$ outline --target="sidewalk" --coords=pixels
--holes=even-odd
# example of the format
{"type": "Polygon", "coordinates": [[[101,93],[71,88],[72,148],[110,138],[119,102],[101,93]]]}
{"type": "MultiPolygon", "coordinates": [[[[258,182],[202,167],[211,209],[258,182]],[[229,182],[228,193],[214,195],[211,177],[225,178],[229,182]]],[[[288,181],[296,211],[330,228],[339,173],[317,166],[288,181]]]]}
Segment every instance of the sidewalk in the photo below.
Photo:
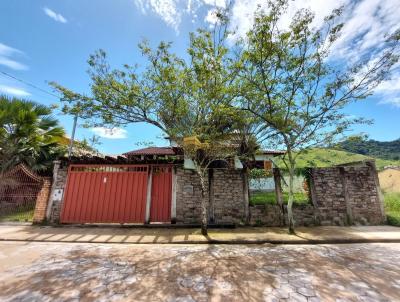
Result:
{"type": "Polygon", "coordinates": [[[202,236],[199,229],[189,228],[130,228],[108,227],[60,227],[16,225],[0,225],[0,241],[20,241],[53,242],[101,243],[162,244],[188,244],[211,243],[242,244],[258,243],[287,244],[348,243],[389,242],[400,242],[400,228],[389,226],[318,227],[297,227],[295,235],[289,235],[286,228],[268,227],[240,227],[233,229],[209,229],[209,237],[202,236]]]}

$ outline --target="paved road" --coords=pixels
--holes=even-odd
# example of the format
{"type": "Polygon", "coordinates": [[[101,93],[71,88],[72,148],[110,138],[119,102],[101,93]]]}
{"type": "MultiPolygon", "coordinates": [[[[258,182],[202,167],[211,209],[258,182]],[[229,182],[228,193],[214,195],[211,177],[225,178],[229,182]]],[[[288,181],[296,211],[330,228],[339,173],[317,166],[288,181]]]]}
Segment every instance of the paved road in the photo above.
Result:
{"type": "Polygon", "coordinates": [[[400,244],[305,245],[288,245],[284,246],[260,245],[245,246],[239,245],[127,245],[101,244],[0,242],[0,301],[188,301],[366,301],[400,301],[400,244]]]}

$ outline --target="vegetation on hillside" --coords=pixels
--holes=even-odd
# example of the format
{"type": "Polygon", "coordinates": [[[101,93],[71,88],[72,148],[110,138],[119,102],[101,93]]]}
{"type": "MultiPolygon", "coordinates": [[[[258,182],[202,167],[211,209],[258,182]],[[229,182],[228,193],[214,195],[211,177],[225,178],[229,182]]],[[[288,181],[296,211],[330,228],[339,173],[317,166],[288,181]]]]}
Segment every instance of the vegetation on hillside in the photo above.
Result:
{"type": "MultiPolygon", "coordinates": [[[[387,160],[344,151],[332,149],[322,148],[311,148],[303,151],[298,157],[297,168],[301,169],[308,167],[325,167],[337,165],[347,163],[374,159],[378,170],[382,170],[385,166],[394,165],[400,165],[400,160],[387,160]]],[[[283,169],[285,169],[285,166],[279,158],[276,162],[283,169]]]]}
{"type": "Polygon", "coordinates": [[[392,141],[383,142],[370,139],[364,135],[358,135],[356,136],[352,136],[341,142],[340,142],[333,146],[333,148],[350,152],[363,155],[379,158],[390,160],[400,160],[400,138],[396,140],[392,141]]]}

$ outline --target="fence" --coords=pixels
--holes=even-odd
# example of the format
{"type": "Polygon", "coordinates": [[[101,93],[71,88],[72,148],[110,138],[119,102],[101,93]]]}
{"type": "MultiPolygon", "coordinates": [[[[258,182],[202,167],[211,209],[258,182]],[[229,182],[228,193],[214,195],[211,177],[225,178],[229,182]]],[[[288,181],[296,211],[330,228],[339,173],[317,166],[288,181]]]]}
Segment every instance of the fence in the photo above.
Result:
{"type": "MultiPolygon", "coordinates": [[[[50,192],[50,181],[46,178],[41,177],[30,170],[22,164],[20,164],[12,170],[0,175],[0,222],[32,222],[37,214],[35,214],[35,208],[37,205],[37,201],[42,200],[47,201],[49,190],[50,192]],[[45,187],[47,190],[43,190],[45,187]]],[[[38,216],[39,219],[43,220],[42,218],[38,216]]]]}

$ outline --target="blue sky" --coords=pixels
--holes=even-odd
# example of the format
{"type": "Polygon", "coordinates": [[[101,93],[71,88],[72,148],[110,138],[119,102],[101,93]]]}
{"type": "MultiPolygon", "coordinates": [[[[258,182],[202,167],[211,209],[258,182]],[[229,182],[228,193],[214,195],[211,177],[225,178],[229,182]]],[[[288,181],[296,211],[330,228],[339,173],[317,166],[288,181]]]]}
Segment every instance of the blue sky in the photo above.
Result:
{"type": "MultiPolygon", "coordinates": [[[[55,81],[78,92],[88,92],[87,57],[100,47],[108,52],[111,65],[117,67],[125,63],[144,63],[136,45],[145,37],[154,45],[163,40],[174,42],[173,50],[183,56],[188,43],[188,33],[202,26],[208,26],[213,8],[225,6],[225,0],[78,0],[42,1],[14,0],[0,2],[0,70],[51,92],[48,81],[55,81]]],[[[345,61],[360,52],[370,52],[380,43],[379,37],[393,29],[398,22],[400,11],[400,5],[393,0],[365,0],[359,1],[343,0],[329,1],[308,0],[292,2],[286,21],[290,19],[291,14],[299,7],[311,7],[316,13],[315,25],[318,26],[324,16],[340,4],[346,5],[349,11],[344,17],[348,22],[348,26],[344,28],[344,35],[336,47],[336,56],[345,61]],[[353,40],[357,40],[357,47],[354,46],[353,40]]],[[[396,68],[393,79],[381,85],[374,96],[363,102],[349,106],[347,110],[349,115],[372,118],[376,121],[373,126],[356,127],[353,131],[368,133],[371,138],[381,140],[392,140],[400,137],[400,67],[396,68]]],[[[113,154],[121,153],[138,148],[137,143],[151,141],[159,145],[167,145],[159,130],[149,125],[136,124],[123,129],[116,129],[112,135],[103,129],[91,129],[77,128],[77,138],[90,137],[95,133],[102,136],[100,150],[106,153],[113,154]]],[[[0,74],[0,93],[24,97],[45,104],[54,104],[59,102],[56,98],[24,84],[0,74]]],[[[232,5],[232,26],[237,29],[237,36],[242,35],[251,25],[251,15],[258,3],[262,5],[265,1],[235,0],[232,5]]],[[[57,116],[69,134],[71,132],[72,118],[58,113],[57,116]]]]}

